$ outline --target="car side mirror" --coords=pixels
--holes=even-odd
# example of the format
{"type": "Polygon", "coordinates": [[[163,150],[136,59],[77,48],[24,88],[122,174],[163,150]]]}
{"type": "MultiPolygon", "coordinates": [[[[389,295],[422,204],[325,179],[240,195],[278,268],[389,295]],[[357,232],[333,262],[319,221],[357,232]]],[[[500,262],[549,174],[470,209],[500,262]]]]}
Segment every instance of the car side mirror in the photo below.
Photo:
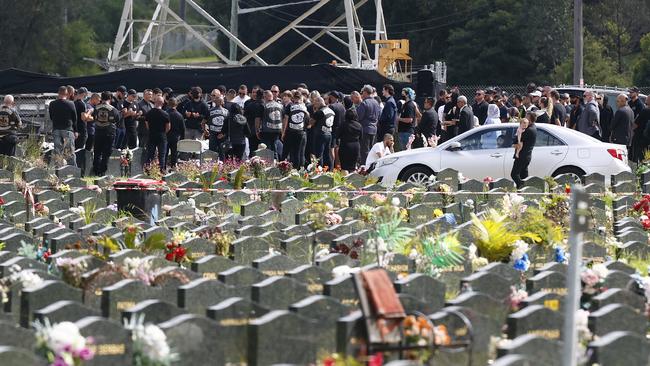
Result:
{"type": "Polygon", "coordinates": [[[457,141],[455,141],[450,143],[447,149],[449,151],[457,151],[461,150],[461,143],[457,141]]]}

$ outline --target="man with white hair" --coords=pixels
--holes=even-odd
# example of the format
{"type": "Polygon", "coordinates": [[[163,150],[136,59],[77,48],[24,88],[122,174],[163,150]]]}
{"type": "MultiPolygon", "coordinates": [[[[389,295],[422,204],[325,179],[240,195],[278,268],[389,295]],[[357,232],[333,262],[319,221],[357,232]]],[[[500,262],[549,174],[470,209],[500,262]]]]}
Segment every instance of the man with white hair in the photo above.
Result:
{"type": "Polygon", "coordinates": [[[457,123],[458,131],[459,135],[467,131],[471,130],[474,126],[474,116],[472,108],[467,104],[467,98],[462,95],[458,97],[457,103],[457,107],[459,110],[459,118],[457,123]]]}
{"type": "Polygon", "coordinates": [[[16,133],[22,126],[22,122],[18,114],[14,108],[14,99],[12,95],[5,95],[3,103],[0,107],[0,154],[10,156],[15,156],[15,148],[17,141],[16,133]]]}
{"type": "MultiPolygon", "coordinates": [[[[628,104],[628,97],[624,94],[618,94],[616,101],[618,109],[615,113],[610,127],[611,131],[610,135],[608,138],[608,142],[629,146],[631,145],[632,139],[632,133],[634,118],[634,112],[628,104]]],[[[640,135],[644,131],[639,131],[640,135]]]]}

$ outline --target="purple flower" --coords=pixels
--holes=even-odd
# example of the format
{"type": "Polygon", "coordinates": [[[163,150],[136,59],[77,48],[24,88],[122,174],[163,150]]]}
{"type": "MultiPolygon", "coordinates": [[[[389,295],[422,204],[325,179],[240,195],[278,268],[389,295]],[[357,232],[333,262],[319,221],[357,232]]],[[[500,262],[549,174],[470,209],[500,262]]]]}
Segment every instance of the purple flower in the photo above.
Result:
{"type": "Polygon", "coordinates": [[[78,356],[81,360],[88,361],[86,360],[91,360],[94,356],[93,352],[88,348],[85,347],[78,352],[78,356]]]}
{"type": "Polygon", "coordinates": [[[56,356],[55,360],[54,361],[51,365],[52,366],[70,366],[65,362],[61,356],[56,356]]]}

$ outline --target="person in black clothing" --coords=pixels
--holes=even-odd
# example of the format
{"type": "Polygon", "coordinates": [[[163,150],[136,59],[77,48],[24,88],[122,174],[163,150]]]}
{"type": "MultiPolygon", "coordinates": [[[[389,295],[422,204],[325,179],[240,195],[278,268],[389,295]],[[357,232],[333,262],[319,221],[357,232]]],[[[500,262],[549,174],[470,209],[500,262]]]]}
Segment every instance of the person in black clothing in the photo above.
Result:
{"type": "Polygon", "coordinates": [[[264,109],[262,117],[258,117],[256,120],[256,128],[260,141],[264,143],[268,149],[273,151],[278,159],[281,155],[281,150],[279,142],[282,132],[284,107],[275,98],[273,94],[269,89],[264,92],[264,109]]]}
{"type": "Polygon", "coordinates": [[[246,118],[243,114],[243,109],[238,103],[232,103],[228,121],[224,129],[224,132],[231,143],[232,149],[227,153],[227,157],[239,161],[243,161],[245,157],[246,138],[252,135],[246,118]]]}
{"type": "Polygon", "coordinates": [[[137,123],[137,128],[138,146],[144,151],[147,145],[148,141],[148,131],[146,130],[146,126],[144,116],[152,109],[153,105],[151,101],[153,97],[153,91],[150,89],[145,89],[143,93],[143,100],[138,102],[137,123]]]}
{"type": "Polygon", "coordinates": [[[343,98],[343,94],[337,91],[331,91],[328,96],[329,108],[335,113],[335,117],[334,124],[332,128],[331,152],[334,159],[334,164],[338,163],[338,141],[339,143],[338,135],[338,131],[340,127],[344,121],[345,117],[345,108],[341,102],[343,98]]]}
{"type": "Polygon", "coordinates": [[[358,120],[357,114],[352,108],[346,111],[344,123],[340,127],[340,132],[339,136],[340,140],[339,154],[340,158],[341,169],[350,172],[356,171],[356,166],[360,153],[360,145],[359,141],[362,134],[362,127],[358,120]]]}
{"type": "Polygon", "coordinates": [[[17,136],[16,134],[22,126],[22,122],[20,117],[14,108],[15,105],[13,95],[6,95],[3,100],[3,104],[0,108],[0,154],[8,156],[15,156],[15,149],[17,141],[17,136]]]}
{"type": "Polygon", "coordinates": [[[406,150],[410,137],[414,134],[417,123],[417,106],[415,102],[415,93],[409,88],[407,88],[402,91],[403,96],[405,97],[405,101],[402,107],[401,112],[397,120],[398,142],[399,140],[401,150],[406,150]]]}
{"type": "Polygon", "coordinates": [[[284,144],[283,153],[281,160],[286,160],[288,156],[292,164],[297,169],[302,168],[305,164],[305,151],[307,139],[305,130],[310,117],[306,106],[303,102],[301,92],[295,91],[292,96],[292,103],[285,108],[285,114],[283,124],[283,129],[282,140],[284,144]]]}
{"type": "Polygon", "coordinates": [[[167,135],[167,139],[169,155],[166,159],[169,163],[170,168],[175,169],[178,159],[178,154],[177,145],[180,140],[184,138],[185,128],[183,117],[177,110],[178,100],[172,97],[167,100],[167,104],[168,108],[167,112],[169,116],[170,124],[170,129],[167,135]]]}
{"type": "Polygon", "coordinates": [[[157,148],[160,171],[164,173],[166,166],[167,142],[167,134],[170,130],[170,118],[168,113],[162,110],[164,101],[162,96],[154,96],[154,108],[149,111],[145,116],[145,121],[149,134],[149,142],[147,148],[147,157],[146,164],[149,164],[153,161],[157,148]]]}
{"type": "Polygon", "coordinates": [[[112,150],[112,145],[115,137],[116,125],[120,118],[120,112],[110,104],[112,97],[110,92],[106,91],[101,93],[101,103],[95,107],[93,114],[93,118],[95,122],[95,135],[94,148],[93,171],[96,176],[104,176],[107,170],[107,166],[112,150]]]}
{"type": "Polygon", "coordinates": [[[127,91],[126,86],[121,86],[117,88],[115,95],[112,100],[111,104],[120,111],[121,117],[116,126],[116,132],[115,139],[113,143],[113,147],[117,149],[122,149],[122,146],[126,140],[125,119],[129,113],[125,106],[127,91]]]}
{"type": "Polygon", "coordinates": [[[125,138],[122,139],[121,144],[117,146],[120,149],[127,147],[134,150],[137,146],[137,130],[138,122],[136,119],[138,115],[138,103],[136,102],[137,96],[137,92],[133,89],[128,89],[126,100],[122,103],[124,124],[125,128],[125,138]]]}
{"type": "Polygon", "coordinates": [[[467,103],[467,98],[464,96],[459,96],[457,102],[458,116],[456,120],[453,120],[449,123],[456,127],[459,135],[463,133],[472,129],[474,125],[474,117],[472,109],[467,103]]]}
{"type": "MultiPolygon", "coordinates": [[[[564,126],[567,116],[565,107],[561,104],[559,92],[553,89],[550,93],[552,105],[553,105],[553,110],[551,118],[551,123],[561,126],[564,126]]],[[[602,114],[601,117],[602,120],[602,114]]]]}
{"type": "Polygon", "coordinates": [[[634,87],[633,87],[628,90],[629,94],[629,99],[628,104],[632,110],[634,114],[634,116],[636,119],[644,108],[643,102],[638,97],[640,91],[636,86],[634,87]]]}
{"type": "Polygon", "coordinates": [[[519,150],[519,155],[515,153],[513,166],[511,172],[511,177],[516,184],[517,188],[521,188],[523,184],[523,179],[528,178],[528,167],[531,161],[533,148],[536,142],[537,131],[535,125],[535,114],[529,112],[526,119],[523,119],[523,124],[520,128],[525,127],[521,133],[521,146],[517,146],[520,144],[515,144],[515,148],[519,150]]]}
{"type": "Polygon", "coordinates": [[[256,125],[256,118],[262,118],[264,112],[264,108],[262,103],[263,95],[263,90],[258,86],[254,86],[251,93],[251,98],[244,103],[244,116],[246,117],[249,128],[253,133],[248,137],[249,155],[252,156],[252,153],[257,150],[260,142],[257,136],[256,125]]]}
{"type": "Polygon", "coordinates": [[[389,134],[393,135],[395,131],[395,127],[399,116],[397,109],[397,105],[394,96],[395,91],[393,86],[390,83],[383,86],[382,93],[385,99],[384,106],[383,108],[377,124],[377,136],[376,140],[379,141],[385,134],[389,134]]]}
{"type": "Polygon", "coordinates": [[[611,125],[614,114],[612,107],[608,103],[608,99],[607,95],[599,95],[595,98],[599,105],[600,121],[602,132],[602,142],[610,142],[609,139],[612,129],[611,125]]]}
{"type": "MultiPolygon", "coordinates": [[[[608,142],[629,146],[631,145],[632,139],[632,133],[634,118],[634,113],[627,103],[627,96],[624,94],[619,94],[616,101],[618,109],[615,113],[611,127],[611,134],[608,142]]],[[[639,129],[637,133],[642,141],[643,139],[643,130],[639,129]]]]}
{"type": "Polygon", "coordinates": [[[549,101],[547,97],[541,97],[539,102],[540,110],[536,111],[537,115],[536,122],[538,124],[547,124],[551,122],[550,115],[549,117],[548,111],[548,107],[549,101]]]}
{"type": "Polygon", "coordinates": [[[66,160],[69,165],[76,166],[76,158],[75,154],[74,141],[76,137],[77,117],[77,113],[74,103],[68,99],[74,96],[68,94],[68,88],[65,86],[60,86],[58,92],[58,99],[49,103],[49,113],[53,126],[54,150],[54,155],[62,157],[66,160]]]}
{"type": "Polygon", "coordinates": [[[209,106],[209,116],[205,128],[206,132],[209,136],[209,149],[219,154],[219,158],[223,161],[227,152],[223,147],[226,140],[226,136],[224,133],[224,127],[229,116],[229,110],[224,107],[224,98],[216,88],[211,94],[212,100],[209,106]]]}
{"type": "Polygon", "coordinates": [[[450,100],[446,103],[443,111],[444,115],[443,129],[442,142],[446,141],[458,135],[458,126],[453,122],[459,118],[459,109],[457,106],[457,102],[459,97],[458,90],[454,89],[451,93],[450,100]]]}
{"type": "Polygon", "coordinates": [[[416,130],[416,137],[412,145],[412,148],[424,147],[430,138],[435,135],[438,127],[439,121],[438,115],[434,108],[434,103],[433,98],[427,97],[424,101],[424,111],[416,130]]]}
{"type": "Polygon", "coordinates": [[[82,177],[85,173],[86,152],[85,147],[88,136],[87,123],[90,119],[87,111],[87,107],[84,99],[88,92],[87,88],[81,87],[76,91],[74,104],[77,117],[77,138],[75,139],[76,159],[78,166],[81,170],[82,177]]]}
{"type": "Polygon", "coordinates": [[[584,106],[582,102],[582,97],[573,95],[571,97],[571,104],[573,107],[570,114],[569,119],[569,123],[568,127],[573,129],[577,129],[577,124],[584,109],[584,106]]]}
{"type": "Polygon", "coordinates": [[[202,91],[200,87],[196,86],[191,88],[189,101],[183,105],[183,109],[178,111],[185,117],[186,138],[198,140],[202,139],[203,135],[202,125],[205,123],[209,115],[209,109],[207,104],[202,99],[202,91]]]}
{"type": "MultiPolygon", "coordinates": [[[[488,111],[488,103],[485,99],[486,96],[484,90],[477,90],[475,94],[475,103],[471,105],[472,110],[478,119],[479,121],[479,125],[483,125],[487,119],[488,111]]],[[[491,98],[491,93],[490,96],[491,98]]]]}
{"type": "Polygon", "coordinates": [[[335,114],[325,103],[322,97],[317,97],[314,101],[314,112],[310,121],[310,123],[314,132],[314,143],[312,149],[312,153],[316,159],[318,159],[321,166],[326,167],[333,168],[333,164],[330,149],[332,134],[332,127],[334,122],[335,114]]]}
{"type": "Polygon", "coordinates": [[[95,135],[95,124],[93,116],[95,107],[101,102],[101,96],[97,93],[93,93],[88,101],[86,105],[87,108],[88,120],[86,124],[86,128],[88,134],[85,146],[85,151],[89,152],[93,151],[94,147],[95,135]]]}

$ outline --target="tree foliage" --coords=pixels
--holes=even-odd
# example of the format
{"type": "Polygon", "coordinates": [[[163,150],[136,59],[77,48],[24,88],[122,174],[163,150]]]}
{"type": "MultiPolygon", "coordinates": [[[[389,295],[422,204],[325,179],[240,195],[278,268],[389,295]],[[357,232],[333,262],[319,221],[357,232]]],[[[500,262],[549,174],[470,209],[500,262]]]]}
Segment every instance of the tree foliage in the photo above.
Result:
{"type": "Polygon", "coordinates": [[[650,85],[650,32],[641,38],[640,45],[641,52],[639,57],[634,66],[633,71],[634,79],[634,83],[638,85],[650,85]]]}

